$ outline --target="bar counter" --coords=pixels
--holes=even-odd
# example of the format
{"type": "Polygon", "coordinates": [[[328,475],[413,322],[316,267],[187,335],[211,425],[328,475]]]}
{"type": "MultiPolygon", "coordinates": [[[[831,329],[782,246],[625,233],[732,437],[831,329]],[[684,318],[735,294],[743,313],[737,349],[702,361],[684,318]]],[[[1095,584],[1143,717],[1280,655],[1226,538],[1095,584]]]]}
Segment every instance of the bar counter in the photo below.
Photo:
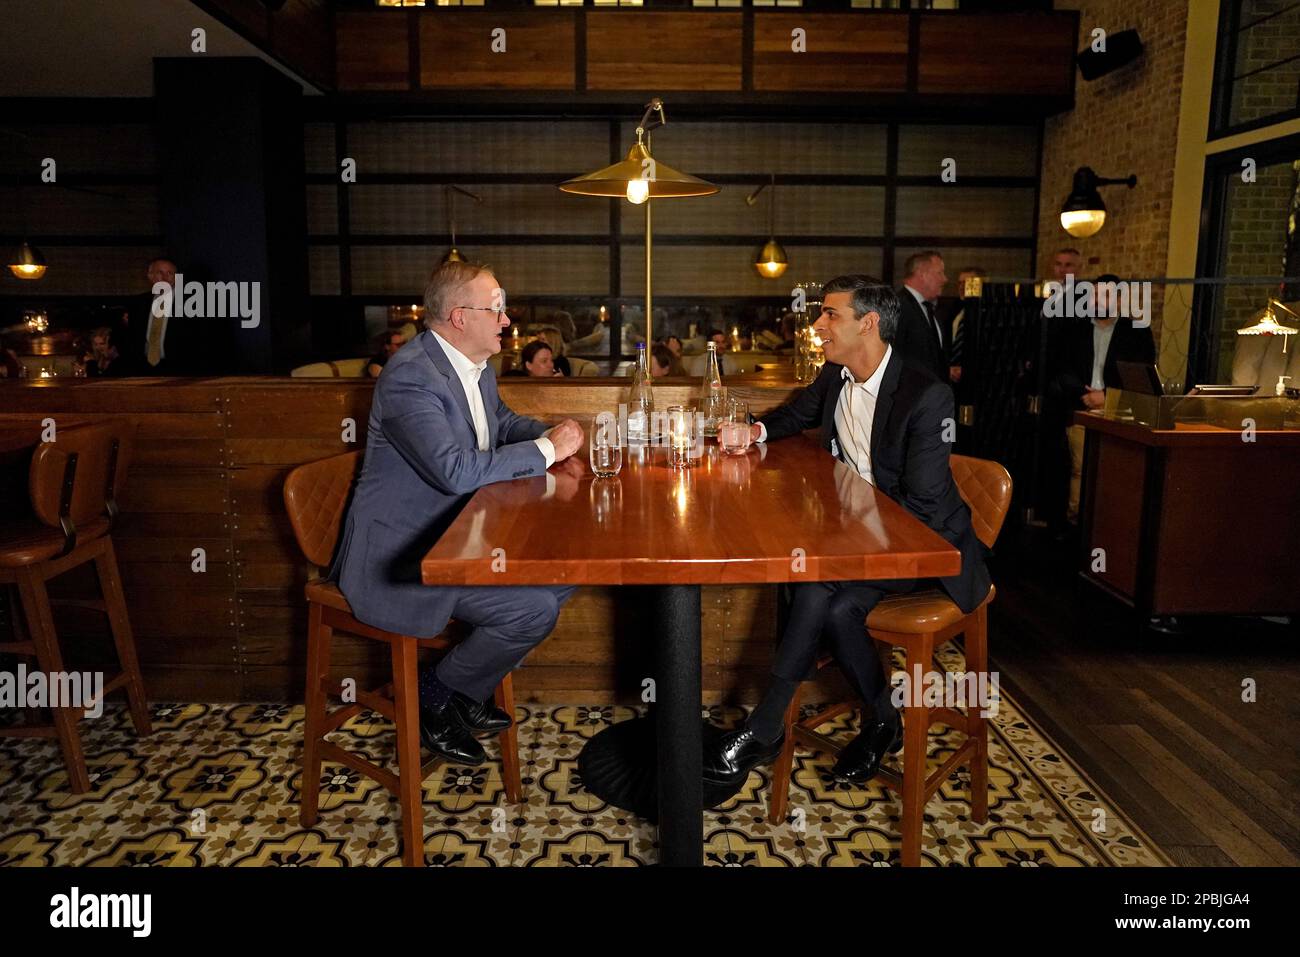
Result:
{"type": "Polygon", "coordinates": [[[1300,512],[1294,506],[1295,477],[1300,474],[1300,429],[1283,424],[1282,412],[1292,407],[1281,399],[1252,399],[1214,414],[1157,428],[1137,421],[1094,413],[1076,413],[1074,421],[1087,430],[1081,526],[1080,575],[1148,617],[1193,614],[1285,615],[1300,612],[1300,575],[1295,566],[1296,543],[1300,540],[1300,512]],[[1245,414],[1261,424],[1251,435],[1225,424],[1231,419],[1241,423],[1245,414]],[[1095,550],[1104,549],[1104,567],[1095,550]]]}
{"type": "MultiPolygon", "coordinates": [[[[147,688],[152,700],[233,701],[301,701],[305,667],[306,608],[302,589],[311,569],[295,544],[281,498],[283,478],[294,466],[364,446],[373,381],[341,378],[224,377],[173,379],[0,381],[0,432],[38,437],[42,419],[54,418],[57,428],[116,414],[137,422],[137,436],[119,524],[113,533],[147,688]],[[194,571],[201,548],[206,570],[194,571]]],[[[566,606],[553,637],[536,650],[515,678],[521,702],[637,703],[649,645],[638,633],[650,615],[639,607],[640,588],[583,587],[566,606]]],[[[703,694],[705,702],[753,703],[762,685],[775,639],[775,589],[767,584],[705,587],[702,616],[703,694]]],[[[628,379],[531,381],[505,378],[498,382],[503,399],[515,410],[547,421],[573,416],[589,430],[591,416],[624,400],[628,379]]],[[[800,386],[789,378],[767,373],[728,377],[725,384],[758,415],[786,401],[800,386]]],[[[102,641],[78,643],[77,636],[106,635],[102,614],[70,606],[55,611],[70,656],[112,646],[102,641]]],[[[388,660],[360,643],[341,643],[335,659],[335,674],[373,686],[384,673],[388,660]]],[[[0,469],[7,508],[24,507],[26,458],[20,450],[5,452],[0,469]]],[[[691,404],[699,386],[694,378],[658,381],[656,402],[691,404]]],[[[94,579],[72,574],[51,583],[51,594],[75,597],[94,594],[94,579]]],[[[824,692],[842,691],[834,675],[824,692]]]]}

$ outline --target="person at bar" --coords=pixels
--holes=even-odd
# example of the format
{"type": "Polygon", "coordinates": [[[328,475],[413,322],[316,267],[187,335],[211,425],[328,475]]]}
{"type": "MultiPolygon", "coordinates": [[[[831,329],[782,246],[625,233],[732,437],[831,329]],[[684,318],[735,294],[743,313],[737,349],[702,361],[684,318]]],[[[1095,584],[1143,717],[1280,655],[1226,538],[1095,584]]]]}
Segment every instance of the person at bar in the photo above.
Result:
{"type": "Polygon", "coordinates": [[[667,376],[682,376],[686,374],[679,359],[665,343],[657,343],[651,348],[650,363],[650,370],[652,378],[659,378],[667,376]]]}
{"type": "Polygon", "coordinates": [[[940,381],[949,382],[950,370],[949,358],[951,333],[936,313],[939,298],[948,282],[942,256],[938,251],[926,250],[909,256],[905,261],[904,283],[898,294],[901,305],[896,347],[899,354],[931,370],[940,381]]]}
{"type": "MultiPolygon", "coordinates": [[[[767,414],[751,427],[755,442],[775,441],[820,426],[822,446],[960,550],[962,562],[959,574],[937,580],[939,585],[966,614],[987,596],[991,581],[984,562],[984,550],[973,529],[969,510],[951,475],[946,427],[955,414],[952,388],[893,350],[902,311],[897,293],[877,280],[860,274],[834,278],[823,287],[822,310],[813,327],[822,340],[827,362],[816,380],[789,403],[767,414]]],[[[744,726],[725,734],[704,757],[706,779],[737,784],[756,766],[774,759],[783,744],[783,717],[798,683],[814,675],[819,647],[824,640],[863,702],[862,730],[842,751],[833,769],[838,779],[858,784],[875,776],[885,753],[901,746],[901,719],[893,704],[875,647],[865,630],[865,617],[883,597],[912,591],[920,582],[908,580],[797,582],[788,593],[789,613],[774,661],[768,689],[744,726]]]]}
{"type": "Polygon", "coordinates": [[[183,324],[169,316],[159,295],[153,291],[158,283],[175,284],[177,266],[169,257],[158,257],[148,262],[146,269],[149,291],[135,296],[125,315],[119,338],[118,348],[122,361],[122,374],[136,376],[164,376],[182,374],[193,362],[183,324]]]}
{"type": "Polygon", "coordinates": [[[538,339],[526,344],[521,353],[521,367],[506,372],[505,376],[518,377],[545,378],[562,377],[563,373],[555,366],[552,347],[545,341],[538,339]]]}
{"type": "Polygon", "coordinates": [[[509,325],[499,284],[487,266],[447,261],[433,270],[424,293],[426,329],[389,361],[374,390],[364,464],[341,534],[339,549],[330,571],[359,620],[380,628],[419,637],[439,635],[452,617],[473,628],[436,666],[423,668],[419,677],[420,734],[427,749],[453,761],[474,766],[487,758],[474,733],[499,732],[514,720],[488,700],[497,683],[549,634],[573,588],[541,586],[428,587],[421,583],[419,562],[479,487],[496,482],[545,474],[552,464],[569,459],[584,444],[583,430],[570,418],[549,429],[542,422],[515,414],[500,398],[489,358],[501,350],[501,331],[509,325]]]}
{"type": "Polygon", "coordinates": [[[366,367],[367,375],[371,378],[378,378],[389,360],[398,352],[406,342],[400,330],[391,330],[384,333],[379,340],[379,349],[369,360],[366,367]]]}
{"type": "Polygon", "coordinates": [[[1087,321],[1074,318],[1062,331],[1060,353],[1049,386],[1050,395],[1065,420],[1064,429],[1069,452],[1070,466],[1066,520],[1070,525],[1078,525],[1085,437],[1085,428],[1073,422],[1073,412],[1102,409],[1107,388],[1121,388],[1117,362],[1154,363],[1156,354],[1154,339],[1150,327],[1135,328],[1131,319],[1120,316],[1114,285],[1121,281],[1116,274],[1103,274],[1095,280],[1095,317],[1087,321]]]}

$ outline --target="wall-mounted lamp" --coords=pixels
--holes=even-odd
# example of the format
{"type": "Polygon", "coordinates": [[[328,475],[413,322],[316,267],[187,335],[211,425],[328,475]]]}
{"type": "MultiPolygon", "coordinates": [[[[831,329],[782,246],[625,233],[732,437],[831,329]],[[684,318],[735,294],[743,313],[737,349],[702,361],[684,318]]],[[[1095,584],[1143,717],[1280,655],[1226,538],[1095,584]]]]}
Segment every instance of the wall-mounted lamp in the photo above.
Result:
{"type": "Polygon", "coordinates": [[[1099,178],[1091,168],[1084,166],[1075,171],[1071,192],[1062,207],[1060,214],[1061,225],[1072,237],[1085,238],[1096,234],[1104,225],[1106,218],[1106,208],[1098,190],[1100,186],[1123,184],[1133,189],[1137,181],[1136,175],[1131,175],[1126,178],[1099,178]]]}
{"type": "Polygon", "coordinates": [[[764,278],[774,279],[780,277],[786,270],[789,264],[784,248],[775,239],[774,221],[776,184],[774,173],[769,182],[761,185],[747,196],[745,201],[748,206],[755,205],[760,194],[770,187],[769,204],[769,239],[758,251],[754,264],[756,271],[764,278]]]}
{"type": "Polygon", "coordinates": [[[24,240],[9,258],[8,267],[12,274],[19,279],[32,280],[40,279],[45,273],[47,268],[46,260],[39,250],[28,242],[24,240]]]}
{"type": "Polygon", "coordinates": [[[443,257],[442,262],[465,262],[465,259],[456,246],[455,195],[460,193],[474,200],[477,205],[483,202],[482,197],[461,187],[449,184],[445,189],[447,199],[449,232],[451,239],[451,247],[447,254],[443,257]]]}

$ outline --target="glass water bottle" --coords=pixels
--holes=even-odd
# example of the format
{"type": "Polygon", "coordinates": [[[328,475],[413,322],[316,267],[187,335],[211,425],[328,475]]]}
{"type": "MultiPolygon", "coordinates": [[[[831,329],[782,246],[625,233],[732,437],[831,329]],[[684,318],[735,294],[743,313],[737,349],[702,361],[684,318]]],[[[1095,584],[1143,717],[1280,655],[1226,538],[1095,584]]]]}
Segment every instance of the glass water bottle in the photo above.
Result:
{"type": "Polygon", "coordinates": [[[627,425],[626,434],[629,442],[647,443],[652,436],[654,408],[652,377],[650,372],[645,342],[638,342],[637,347],[637,358],[627,402],[627,425]]]}
{"type": "Polygon", "coordinates": [[[722,382],[715,342],[711,341],[707,345],[707,358],[701,386],[699,410],[703,423],[703,434],[707,437],[717,436],[718,425],[725,409],[725,391],[722,382]]]}

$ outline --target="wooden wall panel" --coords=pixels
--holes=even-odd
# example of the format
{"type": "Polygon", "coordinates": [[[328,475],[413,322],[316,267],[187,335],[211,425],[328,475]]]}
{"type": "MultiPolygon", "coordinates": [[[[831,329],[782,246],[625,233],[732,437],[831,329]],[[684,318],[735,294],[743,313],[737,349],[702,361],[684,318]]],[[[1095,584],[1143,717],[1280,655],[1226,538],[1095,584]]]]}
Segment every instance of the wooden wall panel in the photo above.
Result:
{"type": "MultiPolygon", "coordinates": [[[[52,413],[62,425],[123,413],[139,421],[146,463],[136,462],[123,495],[124,515],[114,536],[149,693],[154,700],[301,700],[307,623],[302,589],[310,570],[299,554],[282,503],[282,481],[292,466],[362,445],[373,385],[369,380],[234,379],[82,382],[46,387],[0,382],[0,423],[31,424],[52,413]],[[345,414],[360,424],[355,447],[341,443],[338,424],[345,414]],[[207,572],[192,572],[191,551],[198,546],[207,550],[207,572]]],[[[555,631],[517,675],[516,692],[524,703],[639,704],[643,679],[651,674],[653,612],[647,589],[581,588],[566,606],[555,631]]],[[[705,702],[752,702],[764,683],[774,639],[773,588],[706,588],[703,595],[702,656],[705,702]]],[[[554,419],[567,415],[586,418],[625,399],[626,380],[598,379],[580,383],[504,380],[499,384],[505,401],[522,414],[554,419]]],[[[335,655],[335,677],[354,677],[367,688],[384,682],[385,653],[363,641],[343,641],[335,655]]],[[[109,644],[103,615],[83,609],[59,609],[59,629],[90,657],[107,659],[109,644]]],[[[797,386],[771,377],[729,377],[728,386],[761,413],[787,400],[797,386]]],[[[88,571],[55,583],[54,592],[74,597],[94,594],[94,580],[88,571]]],[[[686,381],[656,387],[661,402],[693,402],[698,386],[686,381]]]]}
{"type": "Polygon", "coordinates": [[[1071,95],[1073,88],[1077,17],[1068,11],[1049,14],[982,14],[977,16],[921,15],[917,79],[919,93],[1030,95],[1071,95]]]}
{"type": "Polygon", "coordinates": [[[522,89],[573,89],[575,84],[575,15],[569,10],[524,12],[441,10],[419,17],[420,85],[424,88],[522,89]],[[493,31],[499,28],[504,30],[505,51],[493,53],[493,31]]]}
{"type": "Polygon", "coordinates": [[[742,85],[743,31],[741,17],[734,13],[703,13],[604,11],[590,11],[587,15],[587,89],[591,90],[655,90],[741,91],[742,85]]]}
{"type": "Polygon", "coordinates": [[[336,42],[337,86],[340,91],[409,90],[411,82],[407,14],[403,10],[367,12],[337,12],[336,17],[336,42]]]}
{"type": "Polygon", "coordinates": [[[908,14],[881,14],[869,16],[854,14],[761,12],[754,17],[753,87],[756,91],[901,92],[907,89],[909,24],[908,14]],[[798,27],[806,31],[806,52],[793,52],[792,31],[798,27]]]}

